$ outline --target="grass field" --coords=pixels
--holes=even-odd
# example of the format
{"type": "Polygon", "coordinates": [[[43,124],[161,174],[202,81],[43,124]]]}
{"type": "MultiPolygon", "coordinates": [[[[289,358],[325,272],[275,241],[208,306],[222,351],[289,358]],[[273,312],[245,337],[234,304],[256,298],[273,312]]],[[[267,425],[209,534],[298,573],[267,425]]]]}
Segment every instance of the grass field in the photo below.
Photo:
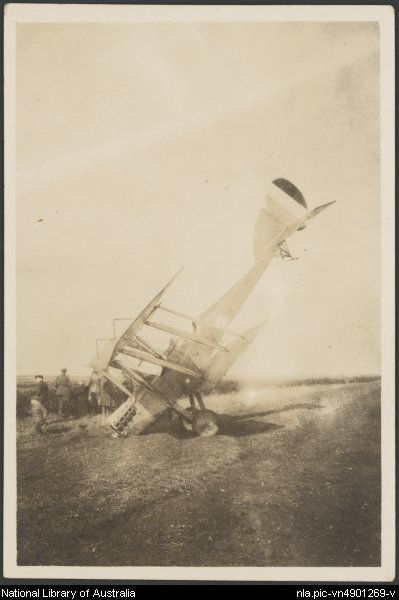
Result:
{"type": "Polygon", "coordinates": [[[71,421],[69,432],[42,436],[33,433],[29,418],[18,420],[18,565],[74,565],[307,566],[376,566],[380,564],[380,387],[378,381],[359,383],[267,388],[244,388],[237,393],[209,396],[206,404],[222,416],[222,434],[210,439],[195,438],[179,432],[177,421],[145,436],[113,439],[108,428],[102,428],[98,417],[71,421]]]}

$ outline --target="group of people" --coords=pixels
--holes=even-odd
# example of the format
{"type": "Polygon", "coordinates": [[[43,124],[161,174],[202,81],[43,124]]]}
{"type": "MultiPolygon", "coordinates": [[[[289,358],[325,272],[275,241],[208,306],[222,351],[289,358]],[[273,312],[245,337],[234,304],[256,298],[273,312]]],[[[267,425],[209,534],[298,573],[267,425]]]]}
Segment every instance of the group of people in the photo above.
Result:
{"type": "Polygon", "coordinates": [[[85,384],[81,381],[76,389],[73,385],[67,373],[67,369],[61,369],[61,373],[55,380],[54,388],[55,386],[56,405],[54,405],[53,399],[50,397],[48,384],[44,381],[44,377],[41,375],[36,375],[35,380],[35,392],[33,397],[36,401],[41,403],[47,410],[51,410],[61,415],[70,413],[72,408],[73,401],[74,399],[76,405],[76,400],[83,400],[80,404],[84,405],[84,399],[85,384]]]}
{"type": "Polygon", "coordinates": [[[109,380],[94,371],[88,384],[82,381],[77,385],[73,385],[67,373],[67,369],[63,368],[60,375],[54,381],[55,393],[55,404],[54,395],[50,393],[49,387],[42,375],[35,375],[35,391],[31,398],[29,411],[33,419],[36,430],[42,433],[49,412],[57,412],[59,417],[79,417],[85,414],[91,416],[101,413],[103,424],[108,415],[112,413],[125,399],[119,390],[113,386],[109,380]]]}
{"type": "MultiPolygon", "coordinates": [[[[94,370],[92,374],[89,386],[89,401],[91,405],[98,406],[98,412],[101,412],[102,418],[102,422],[104,422],[107,416],[111,413],[126,400],[125,395],[105,377],[98,373],[94,370]]],[[[130,379],[124,378],[122,384],[128,389],[133,392],[132,383],[130,379]]]]}

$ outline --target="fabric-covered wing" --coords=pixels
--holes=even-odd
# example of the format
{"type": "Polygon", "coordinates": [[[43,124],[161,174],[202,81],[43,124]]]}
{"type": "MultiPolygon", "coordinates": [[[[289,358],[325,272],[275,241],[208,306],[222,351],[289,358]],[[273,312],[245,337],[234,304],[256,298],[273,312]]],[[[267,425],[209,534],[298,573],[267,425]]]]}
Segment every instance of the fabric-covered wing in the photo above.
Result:
{"type": "MultiPolygon", "coordinates": [[[[156,296],[151,301],[118,339],[111,340],[102,348],[97,357],[90,365],[94,370],[101,370],[107,368],[121,349],[125,346],[131,344],[132,341],[138,341],[138,344],[143,344],[138,334],[144,326],[146,321],[154,311],[161,300],[165,292],[170,286],[178,274],[176,274],[156,296]]],[[[158,352],[152,351],[156,354],[158,352]]]]}

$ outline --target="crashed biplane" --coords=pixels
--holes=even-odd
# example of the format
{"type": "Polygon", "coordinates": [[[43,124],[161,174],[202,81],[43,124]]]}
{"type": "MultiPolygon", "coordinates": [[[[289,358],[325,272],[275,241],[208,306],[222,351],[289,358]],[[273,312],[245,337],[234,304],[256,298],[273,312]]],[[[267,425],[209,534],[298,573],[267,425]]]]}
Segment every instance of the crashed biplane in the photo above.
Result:
{"type": "Polygon", "coordinates": [[[266,197],[266,206],[262,208],[256,221],[253,240],[255,261],[245,276],[241,279],[197,319],[164,305],[164,296],[174,278],[157,294],[119,338],[115,337],[104,346],[91,366],[96,372],[122,391],[128,399],[111,414],[108,421],[116,435],[139,434],[144,431],[162,415],[169,411],[177,413],[181,426],[201,436],[214,436],[219,430],[220,425],[217,414],[205,408],[202,392],[211,390],[219,383],[233,364],[254,339],[265,322],[256,325],[244,333],[235,333],[229,329],[229,325],[274,257],[278,256],[284,259],[293,259],[285,240],[295,232],[304,229],[307,221],[318,214],[333,202],[308,210],[306,202],[298,188],[286,179],[281,178],[273,181],[266,197]],[[144,335],[147,330],[158,330],[169,336],[169,346],[163,351],[144,335]],[[190,324],[190,331],[162,322],[161,313],[190,324]],[[186,409],[177,401],[187,396],[189,405],[186,409]],[[148,372],[148,364],[157,368],[158,372],[148,372]],[[121,383],[121,375],[125,376],[125,384],[121,383]]]}

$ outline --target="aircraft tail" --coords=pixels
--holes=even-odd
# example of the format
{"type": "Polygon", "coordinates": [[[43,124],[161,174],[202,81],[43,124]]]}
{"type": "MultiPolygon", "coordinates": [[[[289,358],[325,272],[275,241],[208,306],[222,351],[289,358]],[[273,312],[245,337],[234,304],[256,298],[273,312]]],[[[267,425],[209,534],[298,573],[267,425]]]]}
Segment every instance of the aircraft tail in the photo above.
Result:
{"type": "MultiPolygon", "coordinates": [[[[333,202],[328,203],[309,211],[304,196],[296,186],[286,179],[278,178],[273,181],[266,195],[266,205],[259,213],[254,230],[253,245],[255,262],[243,278],[231,288],[207,310],[201,315],[201,319],[222,328],[226,327],[235,316],[257,283],[274,256],[279,255],[283,257],[292,258],[286,245],[285,240],[294,233],[305,228],[307,220],[314,217],[333,202]]],[[[203,330],[204,337],[209,337],[215,341],[219,340],[220,334],[211,329],[203,330]]]]}
{"type": "Polygon", "coordinates": [[[226,327],[236,314],[257,283],[274,256],[279,244],[305,220],[308,213],[305,199],[299,190],[287,180],[281,178],[273,181],[266,196],[266,207],[261,210],[255,223],[253,243],[254,248],[255,262],[245,276],[229,290],[200,317],[221,327],[226,327]]]}
{"type": "Polygon", "coordinates": [[[253,245],[255,260],[260,260],[265,251],[270,248],[274,249],[278,244],[282,242],[299,228],[302,222],[306,220],[308,213],[307,205],[304,197],[297,187],[286,179],[280,178],[273,181],[266,195],[266,207],[261,210],[256,221],[254,232],[253,245]]]}
{"type": "Polygon", "coordinates": [[[308,220],[315,217],[316,216],[321,212],[323,211],[329,206],[335,203],[335,201],[331,201],[327,203],[319,206],[314,209],[308,214],[307,219],[308,220]]]}
{"type": "MultiPolygon", "coordinates": [[[[266,196],[266,207],[261,210],[258,216],[255,226],[253,244],[255,260],[260,260],[265,252],[272,246],[275,250],[279,250],[281,244],[283,244],[287,238],[297,231],[303,230],[306,226],[306,222],[319,214],[336,201],[328,202],[309,211],[304,197],[298,188],[288,180],[280,178],[273,181],[269,190],[266,196]]],[[[283,252],[282,257],[288,256],[283,252]]]]}

